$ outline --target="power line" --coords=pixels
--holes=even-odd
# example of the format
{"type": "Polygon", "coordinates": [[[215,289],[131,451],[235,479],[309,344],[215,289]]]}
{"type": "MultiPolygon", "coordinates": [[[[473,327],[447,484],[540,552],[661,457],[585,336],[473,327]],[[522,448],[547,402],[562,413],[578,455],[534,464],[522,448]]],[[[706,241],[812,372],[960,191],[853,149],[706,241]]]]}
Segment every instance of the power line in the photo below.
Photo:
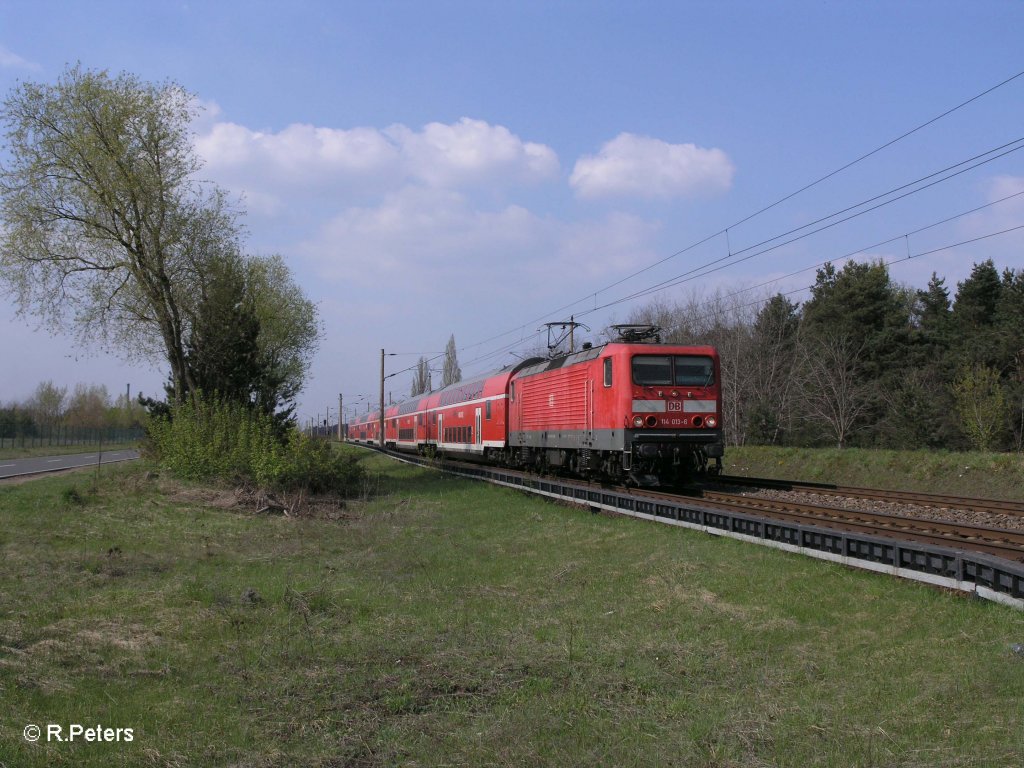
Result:
{"type": "MultiPolygon", "coordinates": [[[[589,292],[584,296],[548,312],[515,328],[461,348],[460,351],[472,349],[516,333],[522,328],[560,313],[593,298],[595,307],[580,314],[588,314],[626,300],[630,297],[601,306],[597,306],[597,296],[698,247],[724,234],[728,237],[728,231],[737,227],[786,202],[867,159],[1024,76],[1024,69],[933,117],[832,171],[744,217],[726,227],[706,236],[675,252],[602,288],[589,292]]],[[[732,253],[730,248],[728,259],[747,250],[732,253]]],[[[824,219],[839,215],[839,211],[824,219]]],[[[787,236],[782,234],[773,239],[787,236]]]]}
{"type": "MultiPolygon", "coordinates": [[[[599,306],[597,296],[698,247],[722,235],[728,236],[729,230],[744,224],[828,180],[1016,80],[1024,75],[1023,70],[933,117],[832,171],[723,228],[651,264],[582,297],[507,331],[460,348],[460,351],[467,351],[515,333],[526,327],[594,298],[595,307],[578,313],[582,316],[661,290],[673,287],[687,281],[742,262],[792,243],[892,203],[973,169],[1021,148],[1019,139],[882,194],[735,252],[728,248],[728,255],[702,265],[662,282],[599,306]],[[735,257],[878,200],[1007,147],[1011,149],[931,183],[787,241],[762,250],[739,259],[735,257]],[[693,274],[724,261],[728,262],[710,271],[693,274]]],[[[515,342],[505,344],[498,350],[467,361],[467,365],[505,352],[538,334],[531,334],[515,342]]],[[[415,365],[392,374],[402,373],[413,370],[415,365]]],[[[438,354],[427,361],[432,362],[442,356],[438,354]]]]}
{"type": "Polygon", "coordinates": [[[584,315],[674,287],[711,273],[749,260],[794,243],[903,199],[1024,148],[1023,137],[953,165],[826,216],[808,224],[762,241],[756,244],[697,266],[680,274],[580,313],[584,315]],[[877,200],[884,201],[782,242],[774,242],[781,238],[854,210],[877,200]],[[735,257],[767,243],[774,244],[739,258],[735,257]],[[888,200],[883,199],[899,191],[920,185],[888,200]],[[959,170],[937,179],[935,177],[958,167],[959,170]],[[986,158],[966,167],[961,167],[979,158],[986,158]],[[935,179],[926,184],[920,183],[929,179],[935,179]],[[1001,152],[990,157],[994,152],[1001,152]]]}
{"type": "MultiPolygon", "coordinates": [[[[712,240],[772,209],[882,151],[1023,76],[1024,70],[1017,73],[900,135],[819,178],[814,181],[729,225],[637,271],[598,290],[593,293],[602,293],[712,240]]],[[[569,305],[569,307],[593,295],[589,292],[587,296],[569,305]]]]}
{"type": "MultiPolygon", "coordinates": [[[[762,287],[773,284],[831,262],[841,262],[868,250],[913,236],[1024,195],[1023,190],[973,208],[951,215],[909,231],[857,249],[840,256],[829,259],[759,284],[743,288],[726,295],[725,299],[762,287]]],[[[1024,225],[1021,225],[920,252],[902,257],[880,262],[887,266],[896,264],[1005,234],[1022,229],[1024,225]]],[[[501,356],[522,343],[520,339],[463,363],[468,365],[501,356]]],[[[780,295],[787,296],[811,289],[814,284],[795,288],[780,295]]],[[[579,313],[582,317],[611,305],[605,305],[579,313]]],[[[763,299],[758,299],[747,304],[741,305],[736,309],[762,304],[763,299]]],[[[525,338],[540,337],[539,331],[525,338]]],[[[693,276],[702,277],[714,270],[693,276]]]]}
{"type": "MultiPolygon", "coordinates": [[[[727,298],[776,283],[810,270],[819,268],[828,263],[843,262],[865,251],[903,239],[909,239],[909,237],[1018,197],[1024,195],[1024,190],[1022,190],[986,204],[945,218],[902,234],[896,235],[885,240],[848,252],[841,256],[829,259],[764,282],[737,290],[724,296],[727,298]]],[[[880,262],[887,266],[917,258],[1015,231],[1022,228],[1018,226],[973,238],[915,254],[910,254],[909,247],[907,256],[880,262]]],[[[806,286],[781,294],[786,296],[808,289],[814,286],[806,286]]],[[[763,300],[758,300],[739,308],[756,305],[763,300]]]]}
{"type": "MultiPolygon", "coordinates": [[[[972,243],[1017,231],[1024,230],[1024,224],[1022,224],[994,232],[913,254],[887,260],[879,260],[879,263],[886,267],[955,248],[972,243]]],[[[762,284],[741,290],[727,296],[732,296],[757,287],[761,287],[833,261],[842,261],[861,251],[856,251],[845,256],[804,269],[762,284]]],[[[815,287],[815,283],[792,289],[778,294],[785,297],[811,290],[815,287]]],[[[730,308],[734,311],[763,304],[763,298],[730,308]]],[[[897,236],[886,242],[900,239],[904,236],[897,236]]],[[[710,302],[704,302],[701,307],[710,302]]]]}

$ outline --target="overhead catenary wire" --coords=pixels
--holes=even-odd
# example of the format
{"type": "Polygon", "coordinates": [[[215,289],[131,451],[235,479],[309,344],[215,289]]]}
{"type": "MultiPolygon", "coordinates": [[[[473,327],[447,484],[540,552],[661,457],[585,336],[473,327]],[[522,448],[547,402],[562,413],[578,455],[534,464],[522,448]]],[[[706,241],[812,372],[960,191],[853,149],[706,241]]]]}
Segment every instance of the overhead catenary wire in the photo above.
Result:
{"type": "MultiPolygon", "coordinates": [[[[1022,70],[910,129],[792,192],[785,195],[727,226],[595,291],[591,290],[585,296],[541,315],[525,324],[517,324],[516,328],[461,347],[458,351],[468,351],[521,331],[526,326],[544,320],[593,298],[593,307],[580,312],[581,317],[686,282],[685,278],[696,270],[706,269],[723,261],[729,261],[712,271],[734,265],[792,243],[896,201],[1022,148],[1018,146],[1024,139],[1018,139],[875,197],[820,218],[815,221],[734,252],[727,239],[727,256],[714,260],[675,277],[607,303],[599,305],[597,296],[723,235],[729,238],[729,231],[746,223],[828,180],[1024,76],[1022,70]],[[736,256],[783,238],[914,185],[922,181],[1011,146],[1003,153],[888,201],[787,241],[735,260],[736,256]]],[[[530,334],[496,350],[466,362],[466,365],[504,353],[539,334],[530,334]]],[[[918,257],[946,249],[941,248],[914,255],[918,257]]],[[[442,357],[442,353],[428,358],[428,363],[442,357]]],[[[414,365],[393,374],[415,370],[414,365]]],[[[964,242],[975,242],[985,237],[964,242]]],[[[699,276],[711,273],[703,272],[699,276]]]]}
{"type": "MultiPolygon", "coordinates": [[[[880,193],[816,219],[799,227],[793,228],[749,246],[730,252],[729,256],[717,258],[660,282],[610,301],[579,311],[580,317],[671,288],[784,247],[933,187],[1024,148],[1024,137],[1020,137],[923,176],[880,193]],[[797,233],[823,222],[830,222],[810,231],[781,242],[774,242],[789,235],[797,233]],[[748,252],[769,243],[774,244],[753,253],[748,252]],[[851,215],[830,221],[852,211],[851,215]],[[871,203],[877,204],[858,211],[871,203]]],[[[467,351],[520,331],[523,325],[460,348],[460,351],[467,351]]],[[[579,304],[580,299],[531,320],[529,324],[540,322],[556,313],[565,311],[579,304]]],[[[589,300],[593,294],[588,294],[583,300],[589,300]]],[[[701,244],[712,238],[708,238],[692,246],[701,244]]]]}
{"type": "Polygon", "coordinates": [[[1024,149],[1024,137],[1013,141],[898,187],[789,231],[736,251],[729,257],[721,257],[697,266],[683,273],[598,306],[597,310],[604,309],[683,284],[694,279],[749,260],[794,243],[928,189],[1009,154],[1024,149]],[[907,189],[928,179],[934,180],[871,206],[784,241],[774,242],[781,238],[829,220],[867,204],[884,198],[896,192],[907,189]],[[994,152],[1000,152],[966,167],[960,167],[994,152]],[[937,180],[933,177],[956,168],[960,169],[937,180]],[[775,243],[752,253],[748,251],[769,243],[775,243]]]}
{"type": "MultiPolygon", "coordinates": [[[[819,268],[827,263],[842,262],[868,250],[903,239],[908,241],[907,256],[880,262],[887,266],[907,261],[1020,230],[1024,225],[1009,228],[912,254],[909,249],[909,237],[993,207],[1014,199],[1024,196],[1024,190],[1004,196],[990,202],[943,218],[911,230],[817,263],[776,278],[726,294],[726,298],[734,296],[762,287],[773,284],[810,270],[819,268]]],[[[520,344],[515,341],[498,349],[465,362],[468,365],[502,355],[520,344]]],[[[806,285],[780,294],[786,296],[809,290],[814,285],[806,285]]],[[[581,311],[578,316],[585,316],[606,307],[596,307],[593,309],[581,311]]],[[[758,299],[748,304],[740,305],[737,309],[760,304],[764,300],[758,299]]],[[[702,277],[714,270],[694,276],[694,279],[702,277]]],[[[532,336],[539,337],[539,332],[532,336]]]]}
{"type": "MultiPolygon", "coordinates": [[[[841,256],[830,258],[754,285],[746,286],[724,295],[727,298],[778,283],[813,269],[818,269],[828,263],[841,263],[858,255],[902,239],[906,241],[907,260],[925,255],[926,253],[911,254],[909,241],[910,237],[1000,204],[1018,197],[1024,196],[1024,189],[985,204],[944,218],[910,231],[849,251],[841,256]]],[[[948,246],[937,250],[946,250],[948,246]]],[[[798,291],[807,289],[801,287],[798,291]]]]}
{"type": "MultiPolygon", "coordinates": [[[[832,171],[729,225],[696,241],[677,251],[598,290],[597,293],[602,293],[692,250],[765,213],[826,181],[952,114],[993,92],[1024,76],[1024,69],[1011,76],[937,115],[832,171]]],[[[567,306],[576,304],[578,300],[567,306]]]]}
{"type": "MultiPolygon", "coordinates": [[[[924,251],[886,260],[880,259],[879,263],[887,267],[904,262],[949,250],[983,240],[989,239],[1018,231],[1024,230],[1024,224],[1021,224],[941,246],[924,251]]],[[[758,285],[747,287],[726,295],[726,298],[760,287],[774,283],[828,263],[841,261],[863,251],[863,249],[834,259],[830,259],[820,263],[758,285]]],[[[786,297],[814,289],[815,284],[811,283],[778,293],[778,295],[786,297]]],[[[750,302],[733,307],[734,311],[763,304],[763,299],[759,298],[750,302]]],[[[886,242],[902,239],[902,235],[890,239],[886,242]]]]}

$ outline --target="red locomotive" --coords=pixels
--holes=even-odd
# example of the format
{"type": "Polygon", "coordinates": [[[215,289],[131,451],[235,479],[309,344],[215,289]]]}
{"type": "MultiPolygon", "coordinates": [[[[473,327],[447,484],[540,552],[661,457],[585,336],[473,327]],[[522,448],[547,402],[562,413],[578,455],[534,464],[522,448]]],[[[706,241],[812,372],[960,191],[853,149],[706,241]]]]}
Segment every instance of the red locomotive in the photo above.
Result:
{"type": "MultiPolygon", "coordinates": [[[[618,326],[620,339],[600,346],[585,345],[582,351],[547,359],[536,358],[387,407],[384,414],[385,445],[402,450],[439,453],[542,471],[556,469],[584,476],[607,476],[645,485],[671,482],[696,473],[719,472],[724,449],[721,422],[720,360],[714,347],[661,344],[654,327],[618,326]]],[[[349,426],[349,439],[370,444],[379,443],[380,412],[369,412],[349,426]]]]}

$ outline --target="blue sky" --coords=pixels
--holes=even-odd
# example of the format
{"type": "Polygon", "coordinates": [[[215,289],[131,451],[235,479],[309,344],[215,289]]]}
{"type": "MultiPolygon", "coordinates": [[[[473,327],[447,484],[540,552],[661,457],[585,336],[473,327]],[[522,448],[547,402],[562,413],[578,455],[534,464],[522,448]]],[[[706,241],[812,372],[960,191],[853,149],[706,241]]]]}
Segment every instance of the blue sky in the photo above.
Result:
{"type": "MultiPolygon", "coordinates": [[[[521,339],[523,348],[534,348],[540,319],[558,320],[575,311],[595,330],[629,315],[630,301],[586,313],[611,301],[1024,136],[1024,76],[743,224],[730,225],[1024,70],[1020,44],[1024,7],[1020,2],[364,2],[0,2],[0,92],[23,80],[54,81],[67,64],[134,73],[148,81],[174,80],[193,93],[206,110],[196,124],[196,149],[207,161],[201,175],[243,197],[251,252],[282,254],[321,314],[325,332],[299,411],[305,417],[336,410],[337,396],[375,395],[380,348],[408,355],[388,358],[389,373],[412,364],[420,353],[438,353],[454,332],[466,374],[515,359],[507,351],[477,362],[478,357],[521,339]],[[729,226],[729,238],[717,237],[607,291],[606,287],[729,226]]],[[[778,278],[764,290],[792,291],[813,281],[813,272],[784,276],[1024,190],[1024,152],[1013,153],[834,228],[657,294],[670,302],[697,292],[732,292],[778,278]]],[[[111,391],[157,392],[164,376],[161,366],[127,365],[104,349],[85,350],[35,328],[4,305],[0,318],[0,401],[26,398],[39,381],[105,383],[111,391]]],[[[1000,267],[1024,267],[1024,235],[1014,232],[895,264],[893,278],[921,288],[935,270],[954,288],[976,261],[992,257],[1000,267]]],[[[856,256],[860,258],[900,258],[1024,224],[1024,195],[856,256]]],[[[411,375],[389,378],[388,389],[404,397],[411,375]]]]}

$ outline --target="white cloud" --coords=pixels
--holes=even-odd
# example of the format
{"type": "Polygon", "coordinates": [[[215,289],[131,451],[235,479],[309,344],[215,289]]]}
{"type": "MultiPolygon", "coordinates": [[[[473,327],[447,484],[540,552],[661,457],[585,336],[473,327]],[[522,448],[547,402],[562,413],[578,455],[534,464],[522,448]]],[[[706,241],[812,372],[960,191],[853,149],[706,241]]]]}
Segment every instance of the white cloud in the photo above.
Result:
{"type": "Polygon", "coordinates": [[[493,126],[485,122],[464,117],[452,126],[436,122],[426,125],[419,133],[401,125],[394,125],[383,131],[400,150],[411,176],[431,185],[446,187],[490,181],[497,173],[513,181],[529,182],[554,177],[559,169],[557,157],[553,150],[542,144],[522,141],[503,126],[493,126]]]}
{"type": "Polygon", "coordinates": [[[316,239],[305,244],[303,251],[315,261],[323,274],[333,277],[343,277],[365,287],[385,285],[402,292],[427,292],[436,289],[436,279],[462,276],[468,280],[492,267],[506,265],[518,255],[531,252],[533,245],[544,240],[544,221],[519,206],[512,205],[496,211],[479,211],[459,192],[409,186],[388,196],[377,206],[348,208],[325,224],[316,239]]]}
{"type": "Polygon", "coordinates": [[[276,133],[258,132],[234,123],[218,122],[196,140],[196,148],[211,170],[253,174],[262,173],[267,180],[276,182],[321,181],[334,177],[348,177],[369,171],[381,172],[398,163],[398,151],[378,130],[363,128],[345,130],[322,128],[301,124],[293,124],[276,133]]]}
{"type": "Polygon", "coordinates": [[[390,298],[434,295],[442,286],[453,295],[481,297],[495,315],[509,319],[521,315],[523,297],[557,296],[562,299],[601,278],[654,257],[653,238],[659,227],[632,215],[611,214],[600,220],[568,223],[535,214],[516,204],[491,211],[478,209],[469,198],[459,193],[428,188],[408,187],[387,197],[379,206],[349,208],[326,223],[316,237],[303,245],[302,253],[328,281],[342,279],[359,291],[387,286],[390,298]]]}
{"type": "Polygon", "coordinates": [[[504,127],[464,118],[453,124],[430,123],[418,132],[400,124],[383,129],[362,127],[342,129],[293,124],[277,132],[259,132],[231,122],[216,122],[198,133],[195,149],[206,162],[207,172],[222,183],[257,199],[278,192],[282,186],[294,190],[350,192],[356,194],[382,194],[411,183],[447,189],[480,186],[496,187],[541,181],[558,176],[557,154],[545,145],[523,141],[504,127]]]}
{"type": "Polygon", "coordinates": [[[27,60],[13,52],[4,46],[0,44],[0,68],[7,69],[20,69],[32,71],[38,71],[42,68],[37,63],[27,60]]]}
{"type": "Polygon", "coordinates": [[[581,198],[594,198],[616,196],[635,196],[647,198],[666,198],[680,196],[695,197],[724,192],[730,189],[734,167],[727,154],[719,149],[706,149],[690,144],[670,144],[661,140],[628,133],[622,133],[614,139],[604,144],[597,155],[581,157],[576,163],[569,182],[581,198]]]}

